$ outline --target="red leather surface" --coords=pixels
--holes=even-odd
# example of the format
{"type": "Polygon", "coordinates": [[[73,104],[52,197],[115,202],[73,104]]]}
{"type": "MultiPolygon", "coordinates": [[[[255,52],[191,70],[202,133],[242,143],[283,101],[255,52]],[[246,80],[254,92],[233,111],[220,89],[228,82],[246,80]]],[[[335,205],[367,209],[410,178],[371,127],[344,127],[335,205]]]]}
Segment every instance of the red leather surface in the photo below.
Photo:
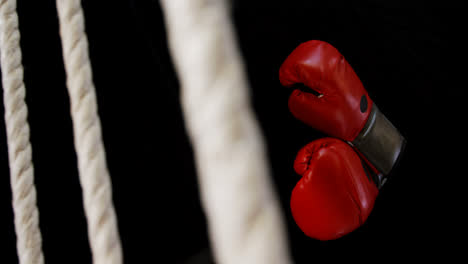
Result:
{"type": "Polygon", "coordinates": [[[321,94],[320,96],[295,89],[289,99],[289,109],[295,117],[318,130],[335,137],[350,141],[354,140],[365,124],[370,113],[372,102],[357,75],[338,50],[328,43],[316,40],[312,40],[301,44],[289,55],[280,68],[279,78],[282,85],[290,87],[296,84],[303,84],[309,88],[321,94]],[[364,95],[367,101],[367,108],[365,112],[360,111],[360,102],[364,95]]]}
{"type": "Polygon", "coordinates": [[[294,165],[295,171],[302,176],[292,192],[290,203],[292,214],[297,224],[307,236],[321,240],[327,240],[336,239],[356,229],[366,221],[374,205],[375,200],[378,194],[378,190],[374,183],[367,177],[358,154],[349,145],[342,141],[334,138],[324,138],[309,143],[298,152],[294,165]]]}

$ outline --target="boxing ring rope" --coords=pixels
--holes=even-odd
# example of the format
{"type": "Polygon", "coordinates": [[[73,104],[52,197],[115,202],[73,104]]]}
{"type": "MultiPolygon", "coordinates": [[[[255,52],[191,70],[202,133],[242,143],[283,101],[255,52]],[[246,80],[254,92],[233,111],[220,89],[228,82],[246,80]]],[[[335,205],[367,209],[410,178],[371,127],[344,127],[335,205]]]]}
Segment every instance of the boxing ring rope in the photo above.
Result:
{"type": "Polygon", "coordinates": [[[117,221],[113,205],[111,181],[107,167],[104,146],[102,140],[100,121],[97,112],[97,105],[94,85],[92,79],[92,72],[88,52],[88,42],[85,32],[83,11],[79,0],[57,0],[56,2],[59,19],[63,55],[67,79],[67,86],[70,100],[74,134],[74,141],[78,162],[78,168],[83,195],[84,206],[88,227],[88,235],[94,263],[122,264],[122,253],[119,235],[117,228],[117,221]]]}
{"type": "Polygon", "coordinates": [[[18,27],[18,19],[15,0],[0,0],[0,61],[2,76],[5,116],[10,173],[15,229],[17,238],[17,250],[20,263],[43,264],[44,260],[42,250],[42,240],[39,228],[39,221],[38,210],[36,206],[36,191],[34,183],[34,169],[32,161],[32,148],[30,142],[30,131],[27,119],[28,112],[25,100],[26,89],[23,80],[22,56],[20,46],[20,35],[18,27]]]}
{"type": "Polygon", "coordinates": [[[272,185],[265,155],[264,141],[261,135],[249,102],[248,85],[244,68],[235,39],[233,27],[229,19],[228,1],[219,0],[161,0],[165,18],[171,52],[181,85],[181,99],[185,122],[194,150],[202,203],[208,220],[208,227],[211,243],[217,263],[238,264],[285,264],[290,263],[281,214],[272,185]]]}
{"type": "MultiPolygon", "coordinates": [[[[169,38],[170,49],[181,85],[181,101],[186,125],[194,150],[202,204],[207,217],[209,234],[216,262],[222,264],[291,264],[281,212],[271,183],[263,139],[249,101],[248,84],[230,20],[227,0],[161,0],[169,38]]],[[[107,169],[90,63],[82,9],[79,0],[57,0],[61,36],[74,131],[78,166],[88,227],[88,234],[94,263],[123,263],[122,253],[113,203],[110,177],[107,169]]],[[[26,109],[19,42],[19,36],[15,0],[0,0],[0,46],[8,142],[16,233],[18,238],[18,255],[21,263],[43,263],[34,188],[26,109]],[[17,184],[17,179],[22,179],[28,184],[17,184]]]]}

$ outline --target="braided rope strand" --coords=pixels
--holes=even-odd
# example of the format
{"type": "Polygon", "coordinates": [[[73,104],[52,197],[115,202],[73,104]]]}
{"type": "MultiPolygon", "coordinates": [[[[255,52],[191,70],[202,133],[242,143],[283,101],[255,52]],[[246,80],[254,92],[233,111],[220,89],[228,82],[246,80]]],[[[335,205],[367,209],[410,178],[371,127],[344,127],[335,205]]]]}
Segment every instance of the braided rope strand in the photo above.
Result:
{"type": "Polygon", "coordinates": [[[292,263],[289,255],[281,212],[270,179],[270,175],[265,155],[264,143],[249,102],[248,87],[243,64],[237,47],[232,25],[229,19],[229,12],[226,0],[161,0],[166,22],[171,53],[181,84],[181,100],[185,121],[195,154],[202,203],[207,217],[210,238],[217,264],[285,264],[292,263]]]}
{"type": "Polygon", "coordinates": [[[0,44],[2,77],[4,94],[5,120],[6,125],[12,195],[16,234],[19,263],[24,264],[41,264],[45,262],[42,251],[42,240],[39,225],[39,214],[36,205],[36,190],[34,184],[34,170],[32,160],[32,149],[30,143],[30,132],[27,118],[28,112],[25,100],[26,91],[23,80],[22,56],[20,46],[20,35],[18,27],[18,19],[15,0],[0,0],[0,44]]]}
{"type": "Polygon", "coordinates": [[[80,179],[83,194],[84,206],[88,224],[88,235],[93,257],[93,264],[120,264],[123,260],[116,216],[112,200],[112,186],[106,163],[105,152],[102,140],[100,122],[97,112],[97,104],[88,52],[88,44],[85,32],[83,11],[79,0],[56,0],[59,19],[64,62],[67,75],[67,85],[70,99],[72,120],[73,120],[75,148],[77,154],[80,179]]]}

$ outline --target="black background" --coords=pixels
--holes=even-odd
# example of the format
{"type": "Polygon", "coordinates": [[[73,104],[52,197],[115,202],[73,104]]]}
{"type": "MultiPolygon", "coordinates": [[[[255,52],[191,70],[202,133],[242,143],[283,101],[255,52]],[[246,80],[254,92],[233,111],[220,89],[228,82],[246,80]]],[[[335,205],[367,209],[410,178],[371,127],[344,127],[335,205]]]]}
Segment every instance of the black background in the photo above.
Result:
{"type": "MultiPolygon", "coordinates": [[[[456,209],[453,187],[464,174],[448,172],[447,164],[451,164],[457,155],[445,148],[458,137],[447,138],[443,135],[455,117],[451,112],[451,98],[458,96],[446,87],[446,80],[451,78],[451,69],[445,62],[446,54],[451,52],[445,15],[450,15],[453,9],[392,6],[385,2],[363,1],[358,5],[336,3],[318,6],[315,2],[289,1],[252,6],[252,1],[237,1],[233,6],[233,15],[241,50],[245,60],[251,87],[252,102],[268,146],[268,155],[287,226],[291,251],[296,263],[347,261],[373,262],[388,258],[396,260],[448,259],[458,251],[454,239],[460,235],[452,214],[456,209]],[[311,39],[325,40],[339,49],[357,72],[373,100],[409,141],[402,160],[379,195],[374,210],[363,227],[336,241],[320,242],[307,237],[297,228],[289,212],[289,196],[298,179],[292,166],[297,151],[309,141],[325,136],[293,118],[287,107],[287,100],[291,90],[281,87],[277,73],[282,62],[297,45],[311,39]]],[[[109,168],[113,185],[113,195],[126,263],[210,263],[210,252],[204,217],[200,204],[192,152],[184,127],[179,101],[179,87],[167,47],[163,18],[158,2],[149,0],[88,1],[83,2],[90,53],[109,168]]],[[[18,8],[25,79],[40,221],[46,263],[90,263],[91,259],[74,152],[72,130],[55,6],[54,1],[24,1],[18,1],[18,8]]],[[[17,263],[4,122],[0,122],[0,245],[1,263],[17,263]]]]}

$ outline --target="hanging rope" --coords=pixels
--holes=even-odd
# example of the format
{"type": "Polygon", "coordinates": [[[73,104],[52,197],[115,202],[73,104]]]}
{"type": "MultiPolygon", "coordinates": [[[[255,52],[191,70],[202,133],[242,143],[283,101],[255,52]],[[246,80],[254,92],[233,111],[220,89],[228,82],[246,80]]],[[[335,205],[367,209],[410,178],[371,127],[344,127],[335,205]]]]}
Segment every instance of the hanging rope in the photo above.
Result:
{"type": "Polygon", "coordinates": [[[36,192],[34,184],[34,170],[32,160],[32,150],[30,142],[30,132],[27,119],[28,111],[25,102],[25,88],[23,80],[22,54],[20,48],[20,36],[18,26],[18,19],[15,0],[0,0],[0,55],[3,89],[7,138],[12,195],[19,264],[44,264],[42,249],[42,240],[39,228],[39,221],[38,210],[36,206],[36,192]]]}
{"type": "Polygon", "coordinates": [[[88,235],[93,257],[93,264],[118,264],[122,263],[122,251],[117,226],[117,221],[112,200],[112,187],[106,163],[105,152],[102,140],[100,122],[97,112],[97,105],[94,85],[92,81],[92,75],[88,52],[88,44],[85,32],[83,12],[79,0],[56,0],[58,10],[64,62],[67,75],[67,84],[71,105],[71,113],[73,122],[75,146],[78,162],[80,181],[83,193],[84,207],[88,225],[88,235]]]}
{"type": "Polygon", "coordinates": [[[291,263],[285,237],[283,222],[275,194],[273,190],[265,155],[264,143],[249,103],[248,86],[243,66],[236,43],[226,1],[218,0],[161,0],[169,36],[170,49],[181,84],[181,99],[185,121],[194,149],[202,201],[207,218],[211,242],[217,263],[222,264],[286,264],[291,263]]]}

